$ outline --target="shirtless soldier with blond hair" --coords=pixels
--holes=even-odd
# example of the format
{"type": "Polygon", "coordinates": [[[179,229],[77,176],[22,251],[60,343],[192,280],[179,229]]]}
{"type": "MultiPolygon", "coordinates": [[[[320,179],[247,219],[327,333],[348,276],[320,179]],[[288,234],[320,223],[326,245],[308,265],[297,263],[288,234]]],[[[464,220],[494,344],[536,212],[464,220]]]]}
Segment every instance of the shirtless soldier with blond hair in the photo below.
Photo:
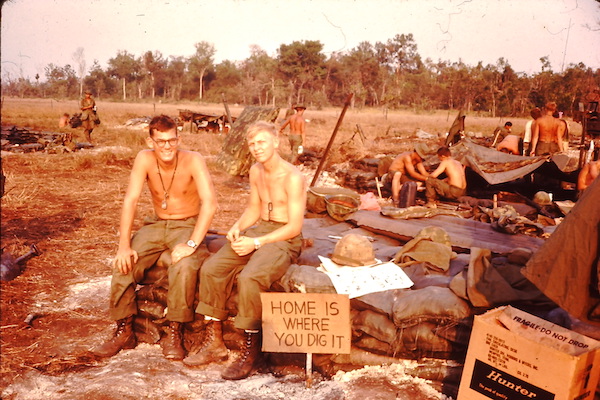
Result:
{"type": "Polygon", "coordinates": [[[222,374],[223,379],[235,380],[247,378],[261,360],[261,343],[262,309],[260,293],[268,290],[275,281],[281,278],[300,253],[302,240],[301,234],[306,202],[306,184],[303,174],[294,166],[280,157],[278,152],[279,142],[276,125],[261,120],[248,128],[247,141],[250,152],[257,161],[249,171],[250,195],[247,208],[226,234],[229,242],[203,264],[200,274],[199,303],[195,312],[205,316],[206,330],[203,343],[198,352],[184,359],[183,364],[190,366],[198,366],[227,359],[228,351],[224,344],[222,334],[222,323],[229,315],[226,303],[232,292],[233,285],[237,283],[238,293],[237,313],[234,326],[244,331],[245,337],[240,356],[228,366],[222,374]]]}

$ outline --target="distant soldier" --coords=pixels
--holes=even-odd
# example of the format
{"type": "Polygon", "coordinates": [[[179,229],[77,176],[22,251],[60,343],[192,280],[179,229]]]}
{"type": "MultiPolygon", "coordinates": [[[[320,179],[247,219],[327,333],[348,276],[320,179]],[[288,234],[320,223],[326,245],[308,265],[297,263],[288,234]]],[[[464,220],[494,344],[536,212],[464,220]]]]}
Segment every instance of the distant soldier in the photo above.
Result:
{"type": "Polygon", "coordinates": [[[539,118],[533,123],[532,132],[532,137],[530,155],[551,155],[555,153],[564,151],[563,137],[565,132],[565,125],[559,119],[554,117],[553,114],[556,110],[557,106],[555,102],[548,102],[545,107],[545,114],[539,118]]]}
{"type": "Polygon", "coordinates": [[[499,126],[495,129],[493,134],[494,140],[492,144],[492,147],[496,146],[496,144],[502,142],[502,141],[506,136],[511,134],[512,132],[512,122],[509,121],[504,124],[504,126],[499,126]]]}
{"type": "Polygon", "coordinates": [[[304,105],[299,104],[294,107],[296,112],[286,120],[279,130],[279,133],[283,133],[283,131],[288,124],[290,127],[290,132],[288,136],[292,156],[291,163],[296,165],[299,155],[303,152],[303,148],[305,143],[305,120],[303,115],[306,108],[304,105]]]}
{"type": "Polygon", "coordinates": [[[59,128],[63,128],[69,126],[69,122],[70,116],[68,113],[64,113],[59,119],[59,124],[58,122],[59,128]]]}
{"type": "Polygon", "coordinates": [[[536,107],[530,111],[530,115],[533,118],[526,123],[524,135],[523,140],[523,154],[524,156],[529,154],[530,145],[532,136],[532,128],[533,124],[537,119],[541,117],[542,113],[541,108],[536,107]]]}
{"type": "Polygon", "coordinates": [[[81,119],[84,130],[85,137],[87,142],[92,143],[91,134],[96,124],[95,102],[90,91],[86,89],[85,93],[85,97],[81,101],[81,106],[80,108],[82,112],[81,119]]]}

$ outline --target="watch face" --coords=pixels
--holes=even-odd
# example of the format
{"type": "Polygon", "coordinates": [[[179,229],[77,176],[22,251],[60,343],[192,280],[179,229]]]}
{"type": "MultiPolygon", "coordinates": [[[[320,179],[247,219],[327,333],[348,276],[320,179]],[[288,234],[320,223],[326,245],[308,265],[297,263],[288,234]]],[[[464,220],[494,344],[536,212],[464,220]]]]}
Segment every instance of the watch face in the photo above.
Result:
{"type": "Polygon", "coordinates": [[[195,242],[193,240],[189,240],[187,243],[188,246],[194,248],[197,246],[195,242]]]}

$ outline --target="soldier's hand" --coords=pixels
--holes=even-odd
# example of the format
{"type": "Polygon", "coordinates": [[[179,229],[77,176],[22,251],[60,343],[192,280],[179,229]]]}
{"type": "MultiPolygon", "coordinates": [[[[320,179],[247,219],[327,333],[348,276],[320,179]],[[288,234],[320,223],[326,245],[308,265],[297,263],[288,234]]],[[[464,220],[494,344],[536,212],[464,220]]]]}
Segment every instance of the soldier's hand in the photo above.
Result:
{"type": "Polygon", "coordinates": [[[253,239],[245,236],[241,236],[236,240],[231,243],[231,248],[240,256],[244,256],[250,253],[255,250],[254,241],[253,239]]]}
{"type": "Polygon", "coordinates": [[[113,261],[113,266],[119,270],[123,274],[127,274],[131,271],[133,266],[138,260],[138,254],[134,249],[128,248],[130,249],[119,250],[113,261]]]}
{"type": "Polygon", "coordinates": [[[171,253],[172,264],[175,264],[185,257],[187,257],[193,254],[195,250],[195,249],[191,247],[184,243],[181,243],[176,245],[173,249],[171,253]]]}
{"type": "Polygon", "coordinates": [[[240,231],[236,224],[228,231],[228,232],[226,236],[227,239],[232,243],[239,239],[240,237],[240,231]]]}

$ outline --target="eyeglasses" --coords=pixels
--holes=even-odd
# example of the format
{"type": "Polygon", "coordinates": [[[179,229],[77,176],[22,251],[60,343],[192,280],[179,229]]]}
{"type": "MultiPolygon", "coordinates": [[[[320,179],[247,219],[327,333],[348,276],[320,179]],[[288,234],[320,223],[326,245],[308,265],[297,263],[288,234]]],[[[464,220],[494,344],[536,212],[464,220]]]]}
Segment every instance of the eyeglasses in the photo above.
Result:
{"type": "Polygon", "coordinates": [[[165,147],[166,143],[168,142],[171,147],[173,147],[177,145],[179,140],[179,138],[177,137],[166,140],[160,139],[155,140],[154,138],[151,138],[157,146],[161,148],[165,147]]]}

